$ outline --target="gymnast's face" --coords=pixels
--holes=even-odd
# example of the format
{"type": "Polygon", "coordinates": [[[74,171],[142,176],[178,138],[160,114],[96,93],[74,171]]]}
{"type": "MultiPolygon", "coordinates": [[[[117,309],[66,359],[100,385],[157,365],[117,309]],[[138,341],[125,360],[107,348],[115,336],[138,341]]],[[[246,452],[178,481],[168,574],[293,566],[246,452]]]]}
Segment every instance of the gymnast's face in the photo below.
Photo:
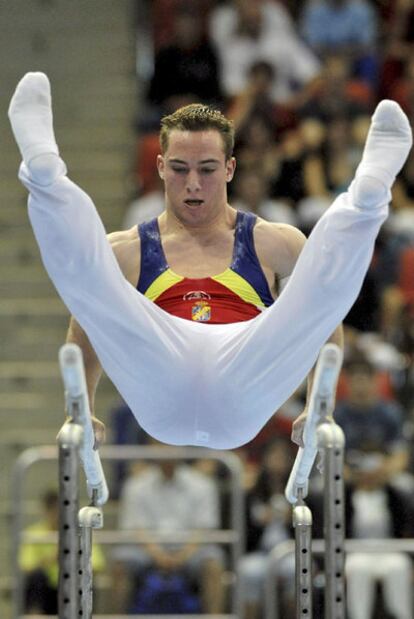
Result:
{"type": "Polygon", "coordinates": [[[233,177],[235,166],[235,158],[226,161],[223,141],[219,132],[215,130],[199,131],[185,131],[173,130],[169,137],[168,147],[164,155],[159,155],[157,159],[157,165],[160,177],[164,181],[167,211],[173,214],[178,220],[187,225],[198,226],[214,221],[225,209],[227,202],[227,184],[233,177]]]}

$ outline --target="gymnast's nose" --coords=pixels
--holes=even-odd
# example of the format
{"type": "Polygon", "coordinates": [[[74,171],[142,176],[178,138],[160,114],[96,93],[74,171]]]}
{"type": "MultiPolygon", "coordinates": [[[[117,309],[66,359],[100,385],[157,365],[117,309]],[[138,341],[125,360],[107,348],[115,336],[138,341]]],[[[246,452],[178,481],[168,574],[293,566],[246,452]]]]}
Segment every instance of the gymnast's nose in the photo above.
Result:
{"type": "Polygon", "coordinates": [[[195,170],[190,170],[187,176],[187,181],[186,185],[187,193],[191,194],[199,192],[201,188],[199,175],[197,171],[195,170]]]}

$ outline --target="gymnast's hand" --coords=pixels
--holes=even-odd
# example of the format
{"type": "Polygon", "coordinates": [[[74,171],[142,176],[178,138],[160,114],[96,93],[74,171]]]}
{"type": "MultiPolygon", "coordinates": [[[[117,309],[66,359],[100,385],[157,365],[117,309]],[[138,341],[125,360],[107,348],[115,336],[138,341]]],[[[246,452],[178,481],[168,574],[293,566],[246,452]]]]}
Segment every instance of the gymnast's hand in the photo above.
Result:
{"type": "Polygon", "coordinates": [[[299,415],[293,423],[292,426],[291,438],[292,442],[296,443],[300,447],[304,447],[304,443],[303,439],[305,423],[306,423],[308,409],[305,407],[304,411],[299,415]]]}
{"type": "Polygon", "coordinates": [[[94,449],[98,450],[101,445],[105,442],[106,438],[106,429],[105,424],[98,419],[92,415],[91,420],[95,438],[94,449]]]}

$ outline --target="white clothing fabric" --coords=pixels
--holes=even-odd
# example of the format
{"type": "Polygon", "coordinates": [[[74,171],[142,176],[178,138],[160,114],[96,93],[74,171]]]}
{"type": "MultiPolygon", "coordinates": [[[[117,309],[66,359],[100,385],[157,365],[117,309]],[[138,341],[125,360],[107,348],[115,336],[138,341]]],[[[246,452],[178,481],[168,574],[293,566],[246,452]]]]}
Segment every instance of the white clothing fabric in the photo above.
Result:
{"type": "Polygon", "coordinates": [[[224,325],[209,325],[188,321],[168,314],[140,293],[124,278],[106,237],[103,225],[90,198],[63,174],[49,186],[39,186],[29,176],[26,165],[22,164],[19,177],[29,190],[29,214],[45,267],[67,307],[87,334],[104,369],[145,430],[158,440],[175,445],[198,445],[221,449],[235,448],[251,440],[305,378],[316,360],[320,349],[354,303],[371,259],[375,238],[388,210],[386,203],[363,210],[352,203],[350,192],[340,195],[319,221],[308,240],[286,287],[272,306],[250,321],[224,325]]]}
{"type": "Polygon", "coordinates": [[[402,553],[372,554],[352,553],[346,557],[347,602],[349,619],[374,619],[373,612],[377,581],[381,582],[383,587],[384,600],[388,611],[397,619],[412,619],[412,563],[409,557],[402,553]]]}
{"type": "Polygon", "coordinates": [[[352,523],[352,536],[356,538],[365,539],[378,539],[392,537],[391,518],[387,503],[387,495],[383,489],[370,491],[356,490],[352,495],[351,501],[354,509],[354,513],[352,523]]]}
{"type": "MultiPolygon", "coordinates": [[[[263,601],[265,593],[265,582],[268,569],[269,559],[268,553],[264,552],[253,552],[242,557],[238,569],[238,575],[240,579],[240,594],[244,603],[253,603],[258,604],[263,601]]],[[[278,568],[279,578],[285,592],[294,593],[295,587],[295,554],[292,553],[285,556],[279,561],[278,568]]]]}
{"type": "MultiPolygon", "coordinates": [[[[347,597],[350,619],[371,619],[375,600],[376,586],[377,581],[382,582],[385,605],[396,619],[412,619],[412,563],[410,557],[402,553],[372,554],[357,553],[346,556],[347,597]]],[[[388,507],[387,496],[383,489],[378,489],[371,491],[356,490],[352,496],[352,503],[354,510],[354,514],[352,522],[352,531],[353,537],[364,539],[376,539],[392,537],[391,514],[388,507]]]]}
{"type": "Polygon", "coordinates": [[[165,531],[175,531],[191,529],[210,529],[219,527],[220,523],[219,503],[217,487],[212,480],[187,466],[176,466],[173,477],[169,479],[165,478],[159,467],[152,467],[135,476],[129,478],[124,484],[121,495],[120,525],[120,529],[155,528],[165,531]]]}
{"type": "MultiPolygon", "coordinates": [[[[217,6],[212,12],[210,17],[211,35],[216,45],[225,45],[229,35],[237,31],[238,23],[238,12],[236,7],[230,3],[217,6]]],[[[280,2],[275,2],[272,0],[265,0],[262,4],[262,13],[264,17],[264,26],[275,36],[282,36],[288,34],[296,37],[295,27],[288,11],[280,2]]]]}
{"type": "Polygon", "coordinates": [[[271,2],[264,2],[262,9],[262,23],[260,36],[255,40],[238,32],[238,16],[237,9],[232,6],[221,6],[214,10],[212,14],[209,29],[210,36],[216,46],[220,57],[222,86],[227,96],[233,96],[239,93],[246,87],[249,70],[252,64],[258,61],[267,61],[275,68],[276,74],[272,91],[273,99],[277,102],[286,102],[298,87],[301,87],[318,74],[320,68],[318,60],[310,49],[302,42],[295,29],[289,14],[282,5],[271,2]]]}
{"type": "MultiPolygon", "coordinates": [[[[220,527],[220,510],[217,484],[211,479],[187,465],[176,465],[172,479],[166,478],[158,466],[152,466],[139,474],[127,479],[121,492],[119,528],[123,530],[132,529],[146,529],[167,532],[183,531],[194,529],[212,529],[220,527]]],[[[152,560],[143,546],[132,545],[117,547],[111,555],[114,560],[127,563],[131,569],[139,572],[147,568],[152,564],[152,560]]],[[[198,575],[206,561],[213,560],[224,565],[224,554],[222,549],[214,544],[202,544],[186,563],[186,567],[198,575]]],[[[164,548],[176,551],[183,544],[165,544],[164,548]]]]}

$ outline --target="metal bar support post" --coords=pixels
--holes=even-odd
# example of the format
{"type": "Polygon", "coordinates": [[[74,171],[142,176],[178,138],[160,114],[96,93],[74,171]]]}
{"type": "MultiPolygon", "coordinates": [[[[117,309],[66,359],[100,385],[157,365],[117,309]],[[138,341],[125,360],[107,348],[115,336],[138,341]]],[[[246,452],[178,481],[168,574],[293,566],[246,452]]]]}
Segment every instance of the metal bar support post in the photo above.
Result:
{"type": "Polygon", "coordinates": [[[345,619],[345,593],[344,556],[345,528],[343,467],[344,457],[344,446],[345,442],[343,430],[332,421],[323,423],[317,428],[318,446],[323,451],[324,465],[324,536],[326,541],[325,554],[325,619],[345,619]]]}
{"type": "Polygon", "coordinates": [[[85,374],[81,349],[73,344],[66,344],[59,350],[59,361],[65,388],[66,409],[70,420],[62,428],[58,436],[59,447],[60,501],[59,546],[59,590],[58,599],[59,619],[74,619],[80,616],[84,619],[92,619],[93,595],[92,552],[92,529],[103,527],[103,517],[101,507],[108,499],[108,490],[98,452],[94,448],[94,435],[91,420],[85,374]],[[88,491],[92,504],[79,511],[79,465],[81,461],[85,472],[88,491]]]}
{"type": "Polygon", "coordinates": [[[299,503],[293,509],[293,524],[295,531],[295,577],[296,599],[296,619],[311,619],[313,614],[312,609],[312,548],[312,515],[310,509],[303,503],[299,503]]]}
{"type": "Polygon", "coordinates": [[[82,438],[82,428],[76,423],[66,423],[62,428],[58,436],[59,452],[59,537],[58,550],[59,572],[58,603],[59,619],[78,619],[79,614],[78,601],[79,579],[79,538],[78,515],[79,506],[78,493],[79,461],[79,451],[82,438]]]}

